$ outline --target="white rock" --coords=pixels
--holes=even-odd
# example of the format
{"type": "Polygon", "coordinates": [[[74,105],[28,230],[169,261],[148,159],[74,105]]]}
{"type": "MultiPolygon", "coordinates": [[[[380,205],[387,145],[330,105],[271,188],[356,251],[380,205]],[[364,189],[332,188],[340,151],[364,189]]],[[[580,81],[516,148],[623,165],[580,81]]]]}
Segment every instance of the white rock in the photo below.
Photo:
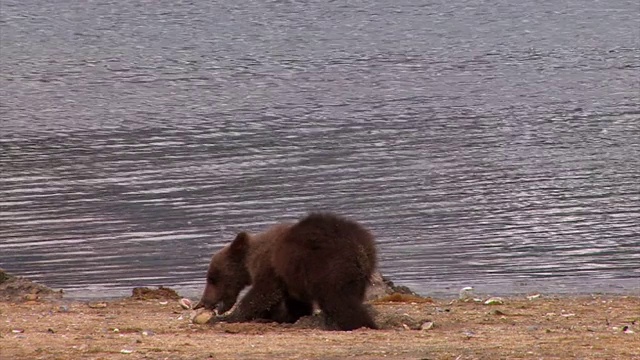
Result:
{"type": "Polygon", "coordinates": [[[465,301],[467,301],[473,299],[474,295],[474,288],[472,287],[465,287],[461,289],[459,293],[459,299],[465,301]]]}
{"type": "Polygon", "coordinates": [[[192,302],[187,298],[183,298],[179,300],[179,302],[180,306],[184,309],[191,309],[192,307],[192,302]]]}
{"type": "Polygon", "coordinates": [[[502,298],[498,297],[491,297],[484,302],[485,305],[500,305],[504,304],[504,302],[502,298]]]}
{"type": "Polygon", "coordinates": [[[423,323],[420,328],[421,330],[426,331],[434,328],[434,323],[432,321],[428,321],[428,322],[423,323]]]}

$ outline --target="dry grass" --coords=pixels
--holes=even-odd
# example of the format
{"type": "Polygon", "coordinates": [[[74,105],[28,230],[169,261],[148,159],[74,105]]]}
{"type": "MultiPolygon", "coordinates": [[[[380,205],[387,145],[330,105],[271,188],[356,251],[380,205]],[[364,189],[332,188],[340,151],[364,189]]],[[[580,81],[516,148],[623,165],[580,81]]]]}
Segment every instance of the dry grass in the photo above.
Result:
{"type": "Polygon", "coordinates": [[[125,299],[107,302],[106,308],[83,302],[30,302],[20,303],[0,302],[0,359],[9,359],[345,359],[640,359],[640,298],[631,296],[590,296],[586,297],[543,297],[533,300],[522,298],[507,298],[504,305],[489,306],[479,303],[442,300],[427,302],[376,301],[373,307],[378,312],[377,319],[385,330],[359,330],[351,332],[335,332],[272,324],[239,324],[195,325],[190,322],[190,310],[182,310],[175,300],[143,300],[125,299]],[[405,330],[402,319],[435,322],[431,330],[405,330]]]}

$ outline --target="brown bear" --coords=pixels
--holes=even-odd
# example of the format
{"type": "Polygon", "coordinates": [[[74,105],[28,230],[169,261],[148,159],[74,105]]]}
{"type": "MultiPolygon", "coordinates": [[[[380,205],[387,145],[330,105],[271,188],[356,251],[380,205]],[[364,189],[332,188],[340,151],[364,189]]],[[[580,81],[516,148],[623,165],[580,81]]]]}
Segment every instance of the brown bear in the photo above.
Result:
{"type": "Polygon", "coordinates": [[[312,213],[294,224],[278,224],[257,235],[250,235],[245,232],[239,233],[233,241],[213,256],[208,269],[204,294],[195,308],[217,309],[219,316],[231,309],[236,302],[239,294],[245,287],[251,285],[250,289],[230,314],[222,317],[213,317],[213,321],[239,322],[258,321],[295,322],[301,317],[312,314],[314,303],[323,311],[327,327],[348,330],[364,327],[376,329],[376,325],[363,305],[364,295],[371,276],[376,266],[376,250],[372,234],[356,222],[328,213],[312,213]]]}

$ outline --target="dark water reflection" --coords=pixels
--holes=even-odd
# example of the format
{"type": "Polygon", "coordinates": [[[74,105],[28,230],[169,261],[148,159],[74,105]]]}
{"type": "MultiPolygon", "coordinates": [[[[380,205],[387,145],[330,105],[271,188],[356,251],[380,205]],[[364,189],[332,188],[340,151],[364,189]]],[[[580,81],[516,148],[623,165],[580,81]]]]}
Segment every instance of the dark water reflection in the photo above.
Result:
{"type": "Polygon", "coordinates": [[[342,4],[294,2],[156,2],[140,5],[118,2],[95,4],[17,2],[4,0],[0,20],[0,267],[70,291],[76,296],[117,295],[139,285],[170,285],[188,293],[197,293],[210,254],[240,230],[257,231],[274,221],[297,218],[310,209],[327,209],[350,215],[371,227],[379,239],[381,269],[397,281],[429,294],[451,293],[468,284],[486,292],[552,291],[556,292],[633,291],[640,289],[640,64],[640,31],[637,26],[638,4],[629,1],[529,4],[424,3],[412,0],[383,5],[357,1],[342,4]]]}

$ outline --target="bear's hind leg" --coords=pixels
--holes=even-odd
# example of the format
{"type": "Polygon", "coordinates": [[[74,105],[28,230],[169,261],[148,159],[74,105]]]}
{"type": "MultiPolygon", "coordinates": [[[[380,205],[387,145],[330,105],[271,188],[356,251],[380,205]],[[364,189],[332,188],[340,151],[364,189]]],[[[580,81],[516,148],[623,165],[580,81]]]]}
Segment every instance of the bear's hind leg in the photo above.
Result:
{"type": "Polygon", "coordinates": [[[298,300],[290,297],[285,297],[285,306],[288,316],[285,322],[294,323],[302,317],[312,315],[313,311],[313,307],[312,303],[307,302],[298,300]]]}
{"type": "Polygon", "coordinates": [[[327,295],[319,299],[319,305],[325,316],[325,319],[328,327],[337,327],[337,329],[346,331],[365,327],[373,329],[379,329],[363,304],[365,283],[361,284],[357,283],[352,286],[345,286],[339,291],[332,294],[326,293],[327,295]]]}
{"type": "Polygon", "coordinates": [[[325,314],[326,318],[326,323],[329,328],[336,328],[339,330],[348,331],[364,327],[372,329],[379,329],[362,303],[356,299],[351,299],[333,303],[325,304],[321,308],[325,314]]]}

